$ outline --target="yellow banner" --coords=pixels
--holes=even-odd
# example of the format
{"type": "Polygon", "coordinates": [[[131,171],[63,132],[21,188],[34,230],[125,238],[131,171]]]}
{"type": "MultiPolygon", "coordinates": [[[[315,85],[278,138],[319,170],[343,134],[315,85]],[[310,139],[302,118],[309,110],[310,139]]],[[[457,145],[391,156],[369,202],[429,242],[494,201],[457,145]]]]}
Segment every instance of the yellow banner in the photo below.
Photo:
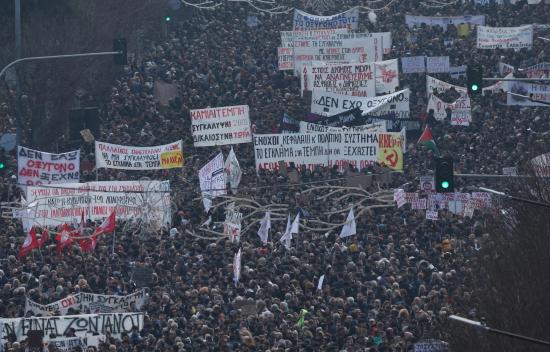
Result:
{"type": "Polygon", "coordinates": [[[378,152],[378,161],[380,164],[395,170],[403,170],[403,143],[401,138],[399,134],[390,134],[380,133],[378,140],[379,145],[378,152]]]}
{"type": "Polygon", "coordinates": [[[177,150],[175,151],[170,151],[161,153],[161,169],[179,168],[183,167],[183,158],[182,151],[177,150]]]}

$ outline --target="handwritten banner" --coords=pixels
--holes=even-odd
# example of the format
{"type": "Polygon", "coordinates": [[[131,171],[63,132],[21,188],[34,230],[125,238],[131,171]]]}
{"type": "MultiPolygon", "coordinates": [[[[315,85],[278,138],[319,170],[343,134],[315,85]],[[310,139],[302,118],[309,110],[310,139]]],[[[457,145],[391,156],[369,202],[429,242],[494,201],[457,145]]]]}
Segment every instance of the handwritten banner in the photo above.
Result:
{"type": "Polygon", "coordinates": [[[57,184],[75,182],[79,182],[80,172],[80,150],[73,151],[59,154],[52,154],[27,148],[22,146],[17,146],[18,158],[18,183],[21,185],[28,185],[57,184]]]}
{"type": "Polygon", "coordinates": [[[241,105],[239,106],[234,106],[211,108],[192,110],[190,111],[194,144],[195,147],[214,146],[233,144],[247,143],[251,142],[251,134],[249,114],[249,109],[248,105],[241,105]]]}
{"type": "Polygon", "coordinates": [[[180,140],[169,144],[149,147],[140,147],[119,145],[95,141],[95,150],[96,168],[106,168],[132,170],[149,170],[164,169],[179,168],[183,167],[183,162],[182,141],[180,140]]]}
{"type": "Polygon", "coordinates": [[[482,49],[495,49],[499,48],[506,49],[512,49],[531,48],[533,43],[533,25],[525,25],[527,26],[513,27],[492,27],[478,26],[477,31],[477,48],[482,49]]]}
{"type": "Polygon", "coordinates": [[[293,30],[304,30],[325,29],[338,28],[357,29],[359,18],[359,8],[355,7],[347,11],[330,16],[319,16],[307,13],[303,11],[296,9],[293,18],[293,30]]]}

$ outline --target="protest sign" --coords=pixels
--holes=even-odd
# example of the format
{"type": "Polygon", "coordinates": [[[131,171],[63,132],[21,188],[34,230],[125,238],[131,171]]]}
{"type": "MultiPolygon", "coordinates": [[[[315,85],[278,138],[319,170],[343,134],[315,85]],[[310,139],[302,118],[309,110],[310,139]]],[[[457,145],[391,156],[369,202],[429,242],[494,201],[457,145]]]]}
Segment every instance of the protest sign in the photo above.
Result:
{"type": "Polygon", "coordinates": [[[226,206],[224,227],[223,234],[229,237],[232,242],[240,242],[241,227],[241,223],[243,215],[236,206],[234,202],[233,202],[226,206]]]}
{"type": "Polygon", "coordinates": [[[392,60],[379,61],[374,63],[375,69],[375,81],[376,93],[377,95],[384,94],[389,94],[395,92],[396,88],[399,87],[399,79],[398,62],[397,58],[392,60]]]}
{"type": "Polygon", "coordinates": [[[447,352],[448,350],[448,343],[438,340],[432,339],[428,339],[430,340],[426,340],[420,341],[414,344],[414,352],[447,352]]]}
{"type": "Polygon", "coordinates": [[[14,336],[17,341],[22,341],[27,338],[27,335],[30,330],[38,330],[43,331],[44,341],[49,341],[52,335],[57,336],[66,336],[71,328],[77,337],[83,337],[95,334],[109,334],[113,337],[119,339],[123,333],[130,334],[135,326],[139,330],[143,329],[144,313],[109,313],[105,314],[91,314],[73,315],[44,317],[4,318],[0,319],[0,324],[2,328],[2,343],[8,342],[8,336],[14,336]]]}
{"type": "Polygon", "coordinates": [[[70,295],[62,299],[46,305],[37,303],[26,297],[25,308],[25,313],[32,312],[32,316],[66,315],[69,311],[69,309],[78,310],[84,313],[108,313],[133,312],[141,310],[145,303],[147,297],[144,290],[141,290],[125,296],[95,294],[82,292],[70,295]]]}
{"type": "Polygon", "coordinates": [[[96,351],[100,344],[100,343],[106,341],[106,335],[86,335],[82,337],[61,337],[51,338],[47,341],[44,342],[44,351],[50,351],[53,347],[56,352],[64,352],[83,351],[87,351],[87,347],[96,347],[96,351]]]}
{"type": "Polygon", "coordinates": [[[416,210],[425,210],[427,206],[427,199],[425,198],[419,198],[411,201],[411,209],[416,210]]]}
{"type": "Polygon", "coordinates": [[[183,167],[183,162],[182,141],[180,140],[169,144],[147,147],[125,146],[95,141],[95,150],[96,168],[106,168],[132,170],[150,170],[179,168],[183,167]]]}
{"type": "Polygon", "coordinates": [[[447,103],[435,95],[431,94],[426,111],[434,110],[434,117],[438,120],[442,120],[449,118],[451,125],[469,126],[469,124],[472,120],[470,99],[468,95],[462,95],[453,102],[451,103],[447,103]]]}
{"type": "Polygon", "coordinates": [[[438,212],[433,210],[426,210],[426,219],[431,220],[437,220],[438,218],[438,212]]]}
{"type": "Polygon", "coordinates": [[[396,189],[395,188],[393,197],[397,204],[397,207],[400,208],[407,203],[405,197],[405,193],[403,189],[396,189]]]}
{"type": "Polygon", "coordinates": [[[339,28],[335,29],[326,29],[308,30],[286,31],[281,31],[281,47],[286,48],[294,48],[294,40],[328,40],[335,39],[335,34],[343,34],[348,33],[349,30],[346,28],[339,28]]]}
{"type": "Polygon", "coordinates": [[[503,86],[505,91],[517,94],[519,95],[507,94],[507,105],[530,106],[550,107],[550,85],[539,84],[535,83],[515,81],[505,81],[503,86]],[[530,98],[524,98],[517,95],[528,96],[530,98]],[[544,104],[545,102],[549,104],[544,104]]]}
{"type": "Polygon", "coordinates": [[[430,73],[445,73],[449,72],[450,66],[450,61],[448,56],[441,56],[437,57],[426,57],[426,64],[427,72],[430,73]]]}
{"type": "Polygon", "coordinates": [[[294,118],[290,117],[287,113],[283,113],[282,117],[281,117],[279,129],[279,133],[295,133],[299,132],[300,128],[300,121],[294,118]]]}
{"type": "Polygon", "coordinates": [[[501,76],[505,76],[506,75],[514,72],[515,70],[514,66],[501,62],[500,61],[498,66],[499,68],[499,72],[501,76]]]}
{"type": "Polygon", "coordinates": [[[333,133],[350,132],[356,133],[357,132],[386,132],[386,124],[381,122],[374,123],[370,124],[346,127],[339,127],[327,126],[308,122],[300,121],[300,133],[322,133],[329,132],[333,133]]]}
{"type": "Polygon", "coordinates": [[[18,176],[18,184],[22,186],[27,186],[47,184],[57,184],[75,182],[79,182],[80,172],[80,150],[73,151],[59,154],[52,154],[27,148],[22,146],[17,146],[18,176]]]}
{"type": "Polygon", "coordinates": [[[531,48],[533,41],[533,25],[525,25],[527,26],[513,27],[495,27],[477,26],[477,48],[482,49],[494,49],[498,48],[507,49],[512,49],[531,48]]]}
{"type": "Polygon", "coordinates": [[[528,78],[549,78],[550,76],[550,63],[546,62],[536,64],[528,67],[522,71],[522,72],[526,74],[528,78]]]}
{"type": "Polygon", "coordinates": [[[506,176],[517,176],[517,167],[503,167],[502,170],[502,174],[506,176]]]}
{"type": "Polygon", "coordinates": [[[302,91],[307,90],[321,90],[330,93],[367,97],[376,96],[376,90],[374,65],[370,63],[363,64],[359,63],[353,64],[337,64],[308,67],[304,65],[301,77],[302,87],[302,91]]]}
{"type": "Polygon", "coordinates": [[[279,47],[277,48],[278,52],[278,69],[281,70],[293,70],[294,68],[294,55],[293,48],[289,48],[279,47]]]}
{"type": "Polygon", "coordinates": [[[400,119],[405,119],[410,117],[409,99],[410,90],[406,89],[394,93],[381,96],[371,97],[356,97],[339,94],[327,93],[317,90],[313,90],[312,95],[311,112],[321,115],[330,115],[343,112],[348,110],[357,108],[360,109],[362,115],[371,117],[384,116],[391,116],[400,119]]]}
{"type": "Polygon", "coordinates": [[[442,93],[452,88],[458,92],[458,93],[462,93],[466,94],[467,92],[467,88],[451,84],[427,75],[426,78],[427,84],[427,88],[426,88],[428,96],[434,92],[434,89],[438,91],[440,93],[442,93]]]}
{"type": "Polygon", "coordinates": [[[483,15],[469,16],[471,15],[459,16],[436,17],[434,16],[420,16],[406,15],[405,21],[408,27],[411,28],[415,26],[421,26],[423,23],[429,26],[439,26],[446,30],[448,25],[457,25],[465,23],[469,24],[473,26],[477,25],[481,25],[481,26],[485,24],[485,16],[483,15]]]}
{"type": "Polygon", "coordinates": [[[344,133],[312,133],[255,135],[254,140],[256,166],[257,170],[261,169],[274,170],[279,168],[279,161],[283,161],[288,165],[292,162],[296,165],[303,165],[310,170],[314,170],[316,166],[326,166],[331,167],[335,165],[340,169],[345,169],[349,164],[360,170],[374,164],[379,163],[393,169],[400,170],[403,166],[402,138],[400,133],[383,133],[379,132],[371,133],[362,132],[358,133],[342,132],[344,133]]]}
{"type": "Polygon", "coordinates": [[[412,57],[402,57],[401,60],[402,72],[405,73],[422,73],[426,72],[425,56],[416,56],[412,57]]]}
{"type": "Polygon", "coordinates": [[[199,178],[200,188],[202,192],[203,204],[207,213],[212,204],[212,199],[220,195],[226,194],[226,190],[223,155],[221,152],[215,157],[199,170],[199,178]]]}
{"type": "Polygon", "coordinates": [[[23,216],[23,220],[30,220],[45,226],[56,226],[65,223],[79,222],[83,212],[86,218],[93,221],[102,220],[107,217],[116,209],[116,218],[122,220],[138,220],[151,224],[154,228],[158,228],[171,222],[170,181],[101,181],[96,182],[63,184],[63,187],[29,186],[26,193],[27,204],[33,204],[23,216]]]}
{"type": "Polygon", "coordinates": [[[295,10],[293,18],[293,31],[302,30],[327,29],[334,28],[338,28],[357,29],[359,18],[359,7],[355,7],[344,12],[330,16],[319,16],[307,13],[303,11],[296,9],[295,10]]]}
{"type": "Polygon", "coordinates": [[[462,76],[466,76],[467,65],[462,65],[460,66],[451,66],[449,69],[449,73],[451,77],[451,78],[458,79],[462,76]]]}
{"type": "Polygon", "coordinates": [[[238,106],[233,106],[209,108],[194,110],[190,111],[192,126],[192,132],[195,147],[211,146],[215,146],[231,144],[247,143],[251,142],[251,134],[248,105],[240,105],[238,106]]]}
{"type": "Polygon", "coordinates": [[[434,192],[435,190],[435,183],[434,176],[420,176],[419,181],[420,185],[420,189],[425,192],[434,192]]]}
{"type": "Polygon", "coordinates": [[[532,159],[531,159],[530,163],[533,168],[534,172],[537,177],[550,177],[550,153],[546,153],[538,156],[532,159]]]}
{"type": "Polygon", "coordinates": [[[331,36],[335,39],[343,39],[374,38],[376,43],[376,41],[380,41],[382,44],[382,48],[383,54],[389,54],[392,49],[392,43],[391,32],[382,32],[372,33],[336,33],[331,36]]]}

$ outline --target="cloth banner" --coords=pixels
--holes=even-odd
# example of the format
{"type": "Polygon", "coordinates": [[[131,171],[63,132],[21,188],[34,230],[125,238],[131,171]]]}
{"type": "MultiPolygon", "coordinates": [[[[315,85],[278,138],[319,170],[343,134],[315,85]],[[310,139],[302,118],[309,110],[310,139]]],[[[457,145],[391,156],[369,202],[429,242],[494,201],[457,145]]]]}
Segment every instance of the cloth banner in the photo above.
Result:
{"type": "Polygon", "coordinates": [[[505,91],[518,94],[524,96],[529,96],[531,99],[545,102],[549,104],[544,104],[511,94],[507,94],[507,105],[530,106],[550,107],[550,85],[539,84],[535,83],[516,81],[505,81],[504,83],[505,91]]]}
{"type": "Polygon", "coordinates": [[[104,168],[134,170],[150,170],[179,168],[183,167],[183,162],[182,141],[180,140],[169,144],[147,147],[139,147],[119,145],[95,141],[95,150],[96,168],[104,168]]]}
{"type": "Polygon", "coordinates": [[[390,54],[392,49],[392,41],[391,32],[380,32],[372,33],[336,33],[332,36],[336,39],[347,39],[370,38],[375,38],[375,41],[381,41],[383,54],[390,54]]]}
{"type": "Polygon", "coordinates": [[[356,126],[346,127],[340,127],[326,126],[318,124],[301,121],[300,124],[300,133],[324,133],[328,132],[333,133],[350,132],[354,133],[361,132],[386,132],[386,123],[379,122],[370,124],[356,126]]]}
{"type": "Polygon", "coordinates": [[[451,66],[449,69],[449,73],[451,77],[451,78],[458,79],[461,77],[459,76],[466,76],[467,67],[466,65],[463,65],[459,66],[451,66]]]}
{"type": "Polygon", "coordinates": [[[146,303],[147,296],[144,290],[141,290],[125,296],[95,294],[82,292],[70,295],[60,300],[45,305],[37,303],[26,297],[25,308],[25,314],[31,312],[33,316],[39,316],[66,315],[69,311],[69,309],[78,310],[85,314],[131,312],[140,311],[146,303]]]}
{"type": "Polygon", "coordinates": [[[290,117],[287,113],[283,113],[282,117],[281,117],[279,129],[279,133],[295,133],[299,132],[300,128],[300,121],[294,118],[290,117]]]}
{"type": "Polygon", "coordinates": [[[226,189],[223,154],[221,152],[215,157],[199,170],[199,178],[200,188],[202,193],[203,203],[206,212],[208,212],[212,204],[212,199],[220,195],[226,194],[226,189]]]}
{"type": "Polygon", "coordinates": [[[319,16],[307,13],[303,11],[296,9],[295,10],[293,18],[293,31],[302,30],[329,29],[334,28],[338,28],[357,29],[359,18],[359,8],[355,7],[347,11],[330,16],[319,16]]]}
{"type": "Polygon", "coordinates": [[[449,72],[450,68],[450,63],[449,56],[441,56],[437,57],[426,57],[426,62],[427,72],[430,73],[445,73],[449,72]]]}
{"type": "Polygon", "coordinates": [[[388,60],[376,62],[374,63],[375,69],[375,77],[376,93],[377,95],[384,94],[390,94],[394,92],[399,86],[399,73],[398,62],[397,58],[392,60],[388,60]]]}
{"type": "Polygon", "coordinates": [[[383,133],[379,132],[371,133],[310,133],[288,134],[276,134],[254,135],[256,169],[278,170],[280,166],[279,161],[284,161],[287,166],[292,162],[296,165],[305,165],[308,170],[313,170],[318,166],[331,167],[335,165],[341,170],[347,168],[350,164],[360,170],[376,163],[382,164],[392,169],[399,170],[403,169],[403,142],[401,133],[383,133]]]}
{"type": "Polygon", "coordinates": [[[137,327],[138,330],[142,330],[144,326],[144,313],[108,313],[104,314],[89,314],[60,316],[40,317],[6,318],[0,319],[0,324],[2,328],[2,343],[8,342],[8,335],[15,336],[16,341],[22,341],[27,338],[27,335],[30,330],[38,330],[43,331],[44,341],[49,341],[51,334],[60,337],[66,335],[70,329],[74,329],[76,337],[84,337],[95,334],[109,334],[116,339],[120,339],[122,333],[131,334],[133,328],[137,327]]]}
{"type": "Polygon", "coordinates": [[[538,156],[532,159],[531,160],[530,162],[534,170],[535,175],[538,177],[550,177],[550,153],[546,153],[538,156]]]}
{"type": "Polygon", "coordinates": [[[294,53],[293,48],[289,48],[279,47],[277,48],[278,54],[278,69],[281,70],[294,70],[294,53]]]}
{"type": "Polygon", "coordinates": [[[231,144],[247,143],[251,142],[251,134],[248,105],[241,105],[239,106],[233,106],[209,108],[194,110],[190,111],[194,144],[195,147],[216,146],[231,144]]]}
{"type": "Polygon", "coordinates": [[[96,182],[63,184],[63,187],[29,186],[26,191],[27,211],[22,214],[24,229],[29,228],[36,224],[43,226],[56,226],[66,223],[80,223],[81,214],[85,212],[85,217],[93,221],[101,221],[112,213],[116,208],[116,217],[120,220],[137,220],[151,225],[157,229],[164,225],[171,223],[170,181],[101,181],[96,182]]]}
{"type": "Polygon", "coordinates": [[[512,49],[531,48],[533,43],[533,25],[525,25],[527,26],[513,27],[493,27],[477,26],[477,48],[482,49],[494,49],[498,48],[507,49],[512,49]]]}
{"type": "Polygon", "coordinates": [[[335,38],[334,35],[347,33],[350,31],[346,28],[338,28],[336,29],[333,28],[329,29],[306,30],[292,31],[280,31],[281,39],[281,47],[286,48],[294,48],[294,40],[330,40],[335,38]]]}
{"type": "Polygon", "coordinates": [[[433,94],[434,89],[435,89],[440,93],[442,93],[452,88],[453,88],[459,93],[467,94],[467,88],[451,84],[427,75],[426,77],[427,85],[427,95],[433,94]]]}
{"type": "Polygon", "coordinates": [[[241,233],[241,223],[243,215],[240,211],[239,213],[237,206],[236,208],[234,201],[226,207],[225,216],[224,229],[223,234],[229,237],[232,242],[239,242],[241,233]]]}
{"type": "Polygon", "coordinates": [[[415,56],[411,57],[402,57],[401,60],[402,72],[405,73],[422,73],[426,72],[425,56],[415,56]]]}
{"type": "Polygon", "coordinates": [[[434,16],[420,16],[406,15],[405,21],[407,26],[411,28],[415,26],[421,26],[423,23],[429,26],[440,26],[444,29],[446,29],[448,25],[457,25],[465,23],[472,25],[472,26],[479,25],[483,26],[485,23],[485,16],[483,15],[469,16],[471,15],[459,16],[436,17],[434,16]]]}
{"type": "Polygon", "coordinates": [[[87,335],[83,337],[60,337],[54,338],[44,342],[44,351],[50,351],[50,348],[55,348],[55,352],[66,352],[83,351],[87,351],[87,347],[93,347],[98,348],[101,342],[105,342],[106,338],[105,335],[87,335]]]}
{"type": "Polygon", "coordinates": [[[35,150],[21,146],[17,146],[18,176],[18,184],[22,186],[27,186],[49,184],[58,184],[74,182],[78,182],[80,175],[80,150],[73,151],[59,154],[53,154],[35,150]]]}
{"type": "Polygon", "coordinates": [[[430,97],[427,108],[428,113],[432,108],[434,111],[434,117],[438,120],[443,120],[449,117],[451,125],[469,126],[472,119],[470,99],[468,95],[461,95],[458,99],[451,103],[447,103],[442,100],[433,94],[430,97]]]}
{"type": "Polygon", "coordinates": [[[242,171],[235,153],[232,147],[229,153],[224,165],[225,178],[227,183],[229,183],[233,194],[236,194],[242,177],[242,171]]]}

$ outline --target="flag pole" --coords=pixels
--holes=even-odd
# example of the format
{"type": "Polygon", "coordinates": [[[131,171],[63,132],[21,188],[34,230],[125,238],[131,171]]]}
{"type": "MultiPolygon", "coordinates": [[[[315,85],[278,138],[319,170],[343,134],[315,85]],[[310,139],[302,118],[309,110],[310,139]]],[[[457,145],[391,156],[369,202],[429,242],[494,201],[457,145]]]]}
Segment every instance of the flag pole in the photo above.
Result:
{"type": "MultiPolygon", "coordinates": [[[[113,237],[112,250],[112,254],[114,254],[116,238],[116,222],[115,225],[113,232],[113,237]]],[[[115,213],[117,208],[118,208],[118,204],[115,204],[115,211],[114,209],[115,213]]]]}

